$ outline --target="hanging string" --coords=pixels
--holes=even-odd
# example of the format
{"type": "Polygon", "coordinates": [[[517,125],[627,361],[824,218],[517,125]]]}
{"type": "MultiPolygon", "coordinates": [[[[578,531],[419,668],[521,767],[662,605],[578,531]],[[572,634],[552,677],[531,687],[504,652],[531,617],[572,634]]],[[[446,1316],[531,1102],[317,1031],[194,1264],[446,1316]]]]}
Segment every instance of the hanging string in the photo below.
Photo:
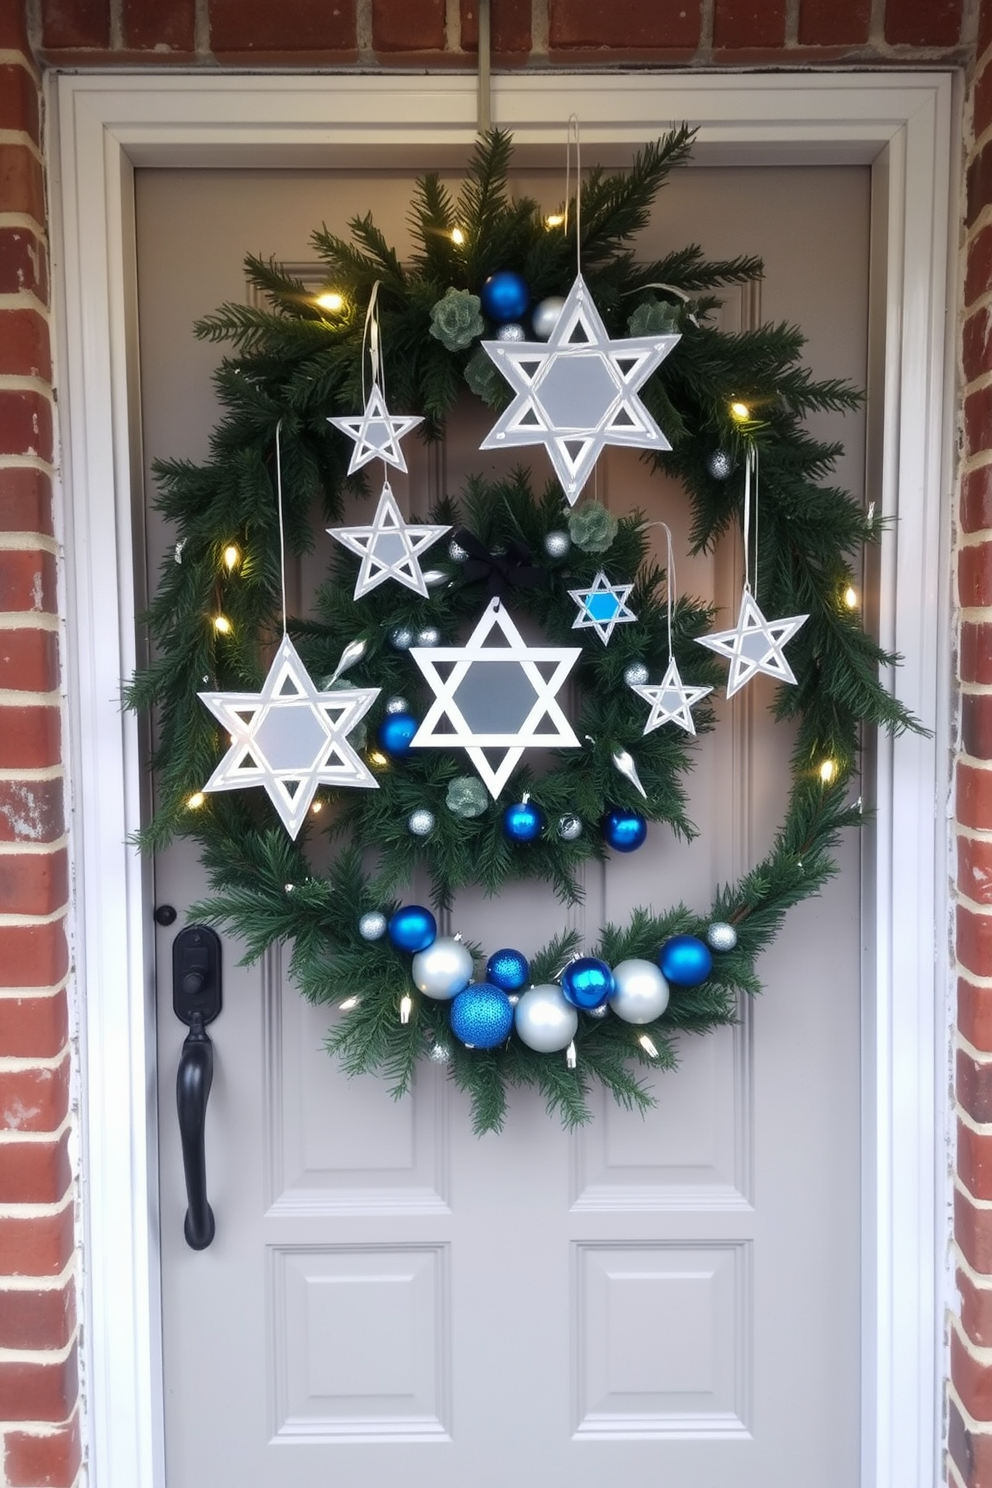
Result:
{"type": "Polygon", "coordinates": [[[277,422],[275,438],[279,536],[281,598],[282,612],[282,627],[284,639],[288,635],[286,615],[285,545],[284,532],[282,475],[281,462],[281,444],[280,439],[282,423],[282,418],[277,422]]]}
{"type": "Polygon", "coordinates": [[[372,286],[363,329],[361,354],[362,398],[363,409],[367,401],[365,377],[367,356],[370,364],[373,386],[378,385],[385,401],[384,379],[380,345],[380,331],[377,301],[381,281],[376,280],[372,286]]]}
{"type": "Polygon", "coordinates": [[[575,191],[576,207],[576,274],[581,277],[581,152],[580,127],[577,115],[573,114],[568,119],[566,138],[566,163],[565,206],[563,230],[568,234],[572,145],[574,144],[575,153],[576,187],[575,191]]]}
{"type": "Polygon", "coordinates": [[[756,446],[751,445],[747,452],[745,462],[745,481],[743,523],[744,555],[744,588],[746,592],[752,592],[756,603],[758,598],[757,590],[759,514],[758,483],[758,458],[756,446]],[[750,578],[750,538],[752,495],[752,478],[754,489],[754,560],[755,578],[753,591],[750,578]]]}
{"type": "Polygon", "coordinates": [[[667,627],[668,655],[672,657],[673,617],[674,609],[677,599],[674,548],[672,532],[669,526],[665,521],[658,520],[646,524],[645,530],[657,527],[663,528],[666,534],[667,550],[666,584],[667,596],[667,627]]]}

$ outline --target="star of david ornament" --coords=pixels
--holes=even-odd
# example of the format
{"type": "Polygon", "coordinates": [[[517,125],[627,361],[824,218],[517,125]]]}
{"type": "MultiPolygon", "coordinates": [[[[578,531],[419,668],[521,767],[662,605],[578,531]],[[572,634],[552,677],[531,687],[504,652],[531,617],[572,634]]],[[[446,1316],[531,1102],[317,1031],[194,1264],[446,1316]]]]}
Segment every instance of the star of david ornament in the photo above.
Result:
{"type": "Polygon", "coordinates": [[[572,748],[581,746],[556,697],[582,652],[579,648],[528,647],[499,599],[492,600],[463,647],[411,648],[410,652],[435,696],[412,742],[412,748],[463,748],[493,797],[497,797],[526,749],[553,746],[572,748]],[[495,764],[487,756],[500,755],[495,764]]]}
{"type": "Polygon", "coordinates": [[[796,633],[809,617],[800,615],[772,621],[766,620],[749,589],[745,588],[736,625],[733,629],[699,638],[698,643],[729,659],[731,664],[727,684],[727,697],[732,696],[759,672],[784,683],[795,684],[796,678],[783,653],[783,647],[796,633]]]}
{"type": "Polygon", "coordinates": [[[343,689],[319,693],[288,636],[284,636],[260,693],[204,692],[197,694],[231,736],[231,745],[203,789],[206,793],[262,786],[267,792],[288,833],[295,839],[319,785],[378,789],[378,783],[346,738],[368,711],[381,689],[343,689]]]}
{"type": "Polygon", "coordinates": [[[543,443],[570,505],[576,502],[603,448],[608,445],[670,450],[670,443],[638,396],[638,390],[679,341],[680,335],[630,337],[611,341],[582,276],[577,276],[547,342],[483,341],[482,345],[514,391],[515,397],[481,444],[482,449],[512,448],[543,443]]]}
{"type": "Polygon", "coordinates": [[[696,731],[691,708],[714,689],[710,686],[696,687],[683,684],[675,658],[671,657],[661,685],[632,685],[632,690],[651,704],[651,710],[642,732],[646,735],[670,721],[694,736],[696,731]]]}
{"type": "Polygon", "coordinates": [[[329,417],[327,421],[343,432],[355,442],[347,473],[352,474],[373,459],[380,458],[404,472],[408,469],[398,442],[423,420],[418,416],[390,416],[379,382],[373,382],[363,414],[353,417],[329,417]]]}
{"type": "Polygon", "coordinates": [[[426,597],[428,593],[428,587],[418,560],[420,554],[450,530],[450,526],[408,524],[404,521],[388,481],[383,486],[373,521],[370,525],[329,528],[328,533],[362,560],[353,597],[359,599],[389,578],[426,597]]]}
{"type": "Polygon", "coordinates": [[[604,571],[600,570],[595,576],[592,586],[586,589],[569,591],[570,596],[579,608],[579,613],[573,624],[572,629],[594,628],[604,645],[608,643],[617,624],[635,621],[637,617],[630,609],[626,602],[633,588],[633,584],[623,585],[611,585],[604,571]]]}

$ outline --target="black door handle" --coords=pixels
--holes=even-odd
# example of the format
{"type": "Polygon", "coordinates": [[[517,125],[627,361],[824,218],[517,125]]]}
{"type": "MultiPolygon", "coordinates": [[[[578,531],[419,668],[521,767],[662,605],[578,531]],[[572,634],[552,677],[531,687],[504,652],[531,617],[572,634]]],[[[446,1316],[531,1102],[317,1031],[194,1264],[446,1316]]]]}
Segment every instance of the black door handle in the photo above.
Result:
{"type": "Polygon", "coordinates": [[[198,1251],[210,1246],[215,1234],[215,1219],[207,1197],[205,1138],[206,1109],[213,1078],[213,1046],[205,1028],[221,1011],[221,949],[218,935],[206,926],[187,926],[173,942],[173,1005],[177,1016],[190,1028],[182,1049],[177,1076],[176,1096],[187,1199],[184,1232],[188,1246],[198,1251]]]}

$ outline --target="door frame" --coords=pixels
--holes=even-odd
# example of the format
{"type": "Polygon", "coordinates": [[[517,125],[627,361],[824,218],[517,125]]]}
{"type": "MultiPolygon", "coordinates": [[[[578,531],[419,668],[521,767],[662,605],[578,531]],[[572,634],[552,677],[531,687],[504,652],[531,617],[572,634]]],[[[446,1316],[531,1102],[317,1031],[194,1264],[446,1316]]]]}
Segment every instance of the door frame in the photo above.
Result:
{"type": "MultiPolygon", "coordinates": [[[[949,790],[951,599],[949,546],[953,458],[956,273],[960,79],[949,73],[674,74],[556,73],[504,75],[492,80],[492,113],[535,161],[560,162],[567,116],[578,113],[588,154],[608,163],[683,118],[699,126],[696,154],[703,164],[866,164],[872,168],[871,384],[882,391],[882,416],[869,418],[868,488],[881,515],[904,520],[888,534],[879,559],[877,613],[869,617],[885,647],[903,654],[898,693],[934,733],[881,739],[875,752],[877,824],[865,851],[863,1066],[863,1438],[861,1488],[931,1488],[938,1475],[948,1295],[950,970],[947,959],[947,829],[942,809],[949,790]]],[[[141,604],[143,463],[139,414],[133,184],[135,167],[327,167],[388,159],[391,164],[460,163],[475,139],[475,76],[132,74],[50,75],[47,81],[66,577],[68,722],[76,893],[76,961],[82,1078],[85,1348],[93,1488],[164,1488],[157,1199],[151,870],[127,844],[147,805],[138,722],[118,709],[121,682],[140,660],[134,615],[141,604]]]]}

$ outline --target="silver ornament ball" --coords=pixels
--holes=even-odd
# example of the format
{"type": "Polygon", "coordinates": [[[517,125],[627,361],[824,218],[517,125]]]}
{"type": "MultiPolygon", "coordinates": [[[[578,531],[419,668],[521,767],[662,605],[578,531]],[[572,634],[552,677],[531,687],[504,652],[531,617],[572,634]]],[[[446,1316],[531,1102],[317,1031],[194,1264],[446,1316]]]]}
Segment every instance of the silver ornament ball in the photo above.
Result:
{"type": "Polygon", "coordinates": [[[373,942],[382,938],[386,931],[387,923],[386,917],[381,911],[365,912],[360,918],[358,928],[361,936],[365,941],[373,942]]]}
{"type": "Polygon", "coordinates": [[[407,826],[411,834],[418,837],[427,837],[434,828],[435,822],[434,814],[426,808],[418,808],[408,817],[407,826]]]}
{"type": "Polygon", "coordinates": [[[431,648],[439,646],[441,638],[439,628],[432,626],[428,626],[423,628],[417,632],[416,639],[416,646],[423,648],[431,648]]]}
{"type": "Polygon", "coordinates": [[[518,1037],[530,1048],[542,1053],[551,1053],[567,1048],[578,1029],[578,1013],[566,1000],[558,984],[542,984],[528,990],[519,997],[514,1014],[514,1023],[518,1037]]]}
{"type": "Polygon", "coordinates": [[[525,334],[523,326],[516,322],[508,322],[499,326],[496,333],[497,339],[501,341],[516,342],[525,340],[525,334]]]}
{"type": "Polygon", "coordinates": [[[711,453],[707,460],[707,468],[712,477],[719,480],[726,480],[733,470],[733,462],[729,453],[721,449],[717,449],[711,453]]]}
{"type": "Polygon", "coordinates": [[[458,563],[462,563],[466,561],[469,555],[462,545],[453,539],[449,542],[448,549],[448,555],[451,560],[458,563]]]}
{"type": "Polygon", "coordinates": [[[444,1001],[450,1000],[466,987],[472,978],[473,964],[471,955],[464,944],[455,937],[438,937],[430,946],[413,957],[411,974],[414,984],[421,993],[435,1000],[444,1001]]]}
{"type": "Polygon", "coordinates": [[[731,924],[724,922],[714,922],[707,928],[706,939],[711,948],[717,951],[726,952],[734,949],[737,944],[737,932],[731,924]]]}
{"type": "Polygon", "coordinates": [[[534,335],[540,340],[548,340],[554,331],[562,312],[565,302],[563,298],[558,296],[550,296],[540,301],[536,306],[532,314],[532,324],[534,335]]]}
{"type": "Polygon", "coordinates": [[[574,814],[564,814],[559,818],[557,826],[557,835],[563,841],[569,842],[577,840],[582,835],[582,820],[574,814]]]}
{"type": "Polygon", "coordinates": [[[411,627],[399,625],[393,628],[389,638],[391,646],[396,650],[403,651],[407,650],[414,644],[415,635],[411,627]]]}
{"type": "Polygon", "coordinates": [[[544,551],[551,559],[560,559],[567,555],[571,545],[571,540],[569,534],[562,530],[553,530],[545,535],[543,542],[544,551]]]}
{"type": "Polygon", "coordinates": [[[613,968],[615,988],[608,1001],[615,1014],[625,1022],[641,1026],[654,1021],[667,1007],[669,999],[669,985],[656,964],[640,958],[632,958],[623,961],[613,968]]]}
{"type": "Polygon", "coordinates": [[[393,696],[386,701],[385,708],[386,714],[405,713],[410,711],[409,701],[401,696],[393,696]]]}
{"type": "Polygon", "coordinates": [[[585,1016],[592,1018],[599,1019],[606,1017],[609,1011],[609,1003],[607,1002],[596,1008],[583,1010],[585,1016]]]}
{"type": "Polygon", "coordinates": [[[648,681],[649,673],[647,666],[641,661],[630,663],[624,672],[624,679],[627,684],[632,687],[645,685],[648,681]]]}

